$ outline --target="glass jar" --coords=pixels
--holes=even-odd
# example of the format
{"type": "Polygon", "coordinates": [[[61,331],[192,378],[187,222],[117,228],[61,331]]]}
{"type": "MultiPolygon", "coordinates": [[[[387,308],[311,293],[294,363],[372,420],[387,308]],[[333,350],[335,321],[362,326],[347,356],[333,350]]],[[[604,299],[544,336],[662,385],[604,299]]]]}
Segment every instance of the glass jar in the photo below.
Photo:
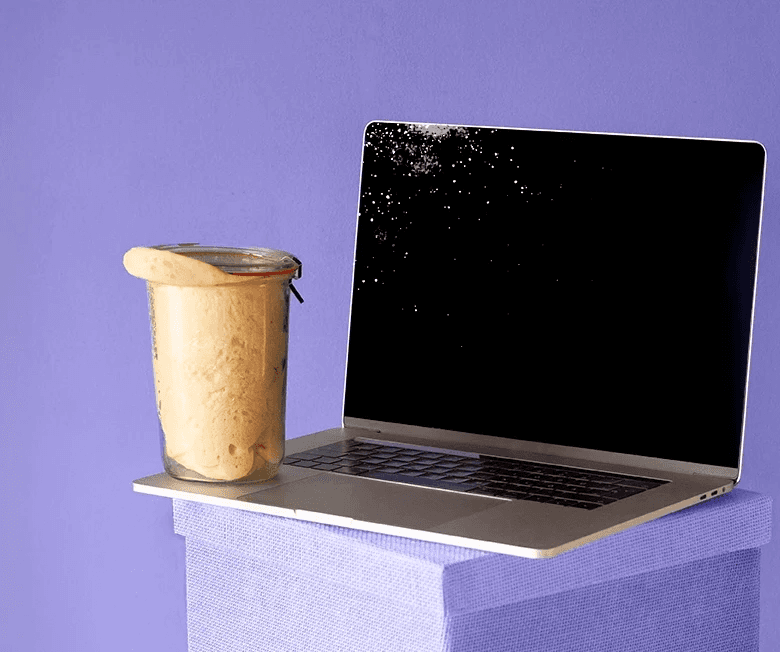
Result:
{"type": "Polygon", "coordinates": [[[280,250],[207,246],[190,244],[153,247],[202,260],[228,273],[256,277],[244,282],[217,286],[175,286],[147,281],[156,398],[162,457],[166,472],[177,478],[200,481],[237,483],[265,481],[275,476],[284,456],[289,300],[292,279],[301,277],[301,263],[293,255],[280,250]]]}

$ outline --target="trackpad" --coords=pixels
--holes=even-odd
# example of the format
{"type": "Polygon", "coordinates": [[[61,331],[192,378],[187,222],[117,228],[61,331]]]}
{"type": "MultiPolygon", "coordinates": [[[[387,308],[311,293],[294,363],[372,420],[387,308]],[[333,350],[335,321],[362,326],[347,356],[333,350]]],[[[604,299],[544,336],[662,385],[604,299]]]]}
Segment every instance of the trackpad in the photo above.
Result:
{"type": "Polygon", "coordinates": [[[503,505],[506,501],[488,497],[471,495],[344,475],[323,473],[262,491],[242,496],[239,500],[289,509],[331,514],[356,520],[413,529],[427,529],[494,507],[503,505]]]}

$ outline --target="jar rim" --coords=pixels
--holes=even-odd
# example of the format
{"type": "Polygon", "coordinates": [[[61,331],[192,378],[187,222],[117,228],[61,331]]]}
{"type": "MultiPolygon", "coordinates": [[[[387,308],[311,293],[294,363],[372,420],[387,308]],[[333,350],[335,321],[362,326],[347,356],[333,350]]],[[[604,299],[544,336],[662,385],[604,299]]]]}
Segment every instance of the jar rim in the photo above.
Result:
{"type": "Polygon", "coordinates": [[[173,245],[157,245],[149,248],[168,251],[194,258],[215,266],[227,273],[242,275],[264,276],[289,275],[293,278],[301,278],[302,265],[299,259],[289,252],[281,250],[256,247],[240,247],[209,245],[201,245],[197,243],[182,243],[173,245]]]}

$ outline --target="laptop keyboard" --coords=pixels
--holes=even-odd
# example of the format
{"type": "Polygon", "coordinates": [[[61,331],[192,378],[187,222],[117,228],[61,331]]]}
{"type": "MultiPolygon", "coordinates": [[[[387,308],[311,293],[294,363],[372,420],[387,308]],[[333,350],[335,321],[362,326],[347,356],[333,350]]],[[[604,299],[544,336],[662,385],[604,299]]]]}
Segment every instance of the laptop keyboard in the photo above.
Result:
{"type": "Polygon", "coordinates": [[[301,467],[494,497],[533,501],[591,510],[666,484],[667,481],[483,455],[467,456],[412,448],[375,444],[352,439],[323,446],[286,457],[283,463],[301,467]]]}

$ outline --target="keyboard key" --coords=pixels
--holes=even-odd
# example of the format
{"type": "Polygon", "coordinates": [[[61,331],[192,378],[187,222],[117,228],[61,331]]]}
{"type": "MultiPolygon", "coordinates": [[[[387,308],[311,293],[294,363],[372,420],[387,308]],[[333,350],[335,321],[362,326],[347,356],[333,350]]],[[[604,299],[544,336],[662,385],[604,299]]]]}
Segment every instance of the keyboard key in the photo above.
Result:
{"type": "Polygon", "coordinates": [[[331,471],[335,469],[340,468],[340,465],[336,464],[326,464],[328,463],[322,464],[323,463],[319,464],[315,465],[317,466],[310,467],[319,470],[331,471]]]}
{"type": "Polygon", "coordinates": [[[389,459],[384,462],[384,466],[389,467],[402,467],[406,466],[406,462],[398,461],[393,459],[389,459]]]}
{"type": "Polygon", "coordinates": [[[493,497],[504,497],[505,492],[496,490],[481,488],[483,487],[477,487],[467,490],[467,493],[482,495],[493,497]]]}
{"type": "Polygon", "coordinates": [[[610,504],[616,502],[617,498],[612,498],[600,496],[588,495],[578,495],[577,500],[584,502],[595,504],[599,506],[610,504]]]}
{"type": "Polygon", "coordinates": [[[347,474],[352,475],[361,475],[368,470],[363,467],[357,467],[353,466],[351,467],[347,466],[347,467],[342,466],[342,467],[333,470],[339,473],[347,474]]]}
{"type": "Polygon", "coordinates": [[[365,469],[370,470],[375,470],[379,468],[383,465],[373,464],[364,464],[361,466],[365,469]]]}
{"type": "Polygon", "coordinates": [[[381,472],[383,473],[396,474],[398,471],[397,467],[390,467],[382,465],[383,466],[378,466],[370,470],[373,471],[381,472]]]}
{"type": "Polygon", "coordinates": [[[386,459],[376,456],[371,455],[373,456],[366,458],[363,459],[363,463],[370,464],[383,464],[387,460],[386,459]]]}
{"type": "Polygon", "coordinates": [[[296,454],[287,456],[287,459],[293,460],[291,459],[309,460],[317,458],[321,456],[318,453],[306,452],[296,454]]]}
{"type": "Polygon", "coordinates": [[[494,491],[504,493],[508,491],[514,490],[514,488],[509,486],[503,485],[480,485],[485,489],[489,491],[494,491]]]}
{"type": "Polygon", "coordinates": [[[566,499],[576,499],[580,495],[578,492],[565,489],[559,489],[555,491],[557,496],[566,499]]]}
{"type": "Polygon", "coordinates": [[[509,491],[504,491],[502,496],[518,500],[528,498],[529,494],[525,492],[509,491]]]}
{"type": "Polygon", "coordinates": [[[505,469],[501,468],[502,469],[496,469],[491,472],[491,476],[495,477],[506,478],[510,478],[514,477],[514,473],[509,469],[505,469]]]}

